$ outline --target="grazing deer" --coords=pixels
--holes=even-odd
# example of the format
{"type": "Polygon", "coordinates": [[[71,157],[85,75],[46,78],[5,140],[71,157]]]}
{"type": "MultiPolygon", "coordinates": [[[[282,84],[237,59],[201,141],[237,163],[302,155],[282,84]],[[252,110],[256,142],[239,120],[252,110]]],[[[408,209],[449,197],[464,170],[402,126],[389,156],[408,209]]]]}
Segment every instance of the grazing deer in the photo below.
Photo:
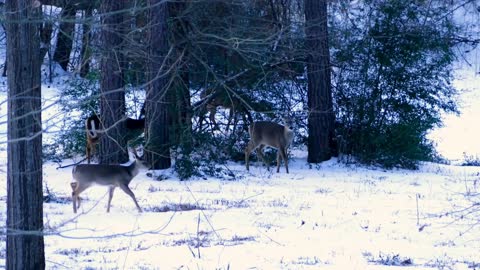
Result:
{"type": "Polygon", "coordinates": [[[109,187],[109,196],[107,208],[107,214],[110,210],[111,202],[115,188],[119,187],[128,195],[132,198],[139,212],[143,212],[136,199],[134,194],[128,186],[132,179],[139,173],[140,162],[136,160],[129,166],[115,165],[91,164],[84,164],[76,165],[72,170],[72,175],[75,182],[71,182],[72,193],[73,209],[74,213],[77,213],[77,208],[80,207],[80,199],[79,195],[88,188],[94,184],[101,185],[109,187]]]}
{"type": "MultiPolygon", "coordinates": [[[[217,90],[213,88],[208,88],[210,89],[206,89],[200,93],[200,97],[202,100],[207,98],[211,95],[215,96],[209,100],[206,104],[206,108],[209,113],[210,122],[213,126],[214,129],[218,129],[218,126],[216,122],[215,117],[218,107],[222,107],[229,110],[229,115],[227,123],[226,130],[228,130],[230,125],[233,119],[233,129],[235,130],[237,122],[236,113],[241,113],[245,124],[248,117],[249,123],[253,122],[252,116],[242,100],[238,97],[231,94],[226,90],[220,90],[220,92],[216,92],[217,90]]],[[[200,121],[204,121],[201,118],[200,121]]]]}
{"type": "MultiPolygon", "coordinates": [[[[100,136],[103,131],[101,127],[101,122],[98,116],[95,114],[89,117],[88,117],[85,123],[87,140],[86,151],[87,163],[90,164],[90,160],[95,153],[96,146],[100,140],[100,136]]],[[[127,128],[126,141],[128,142],[137,138],[144,132],[145,126],[145,118],[138,119],[126,118],[126,130],[127,128]]],[[[133,154],[137,157],[136,153],[133,154]]]]}
{"type": "Polygon", "coordinates": [[[245,150],[245,155],[246,169],[249,170],[249,154],[258,147],[257,154],[268,167],[268,165],[263,156],[263,147],[268,146],[278,149],[277,156],[277,174],[280,169],[280,157],[284,160],[287,174],[288,172],[289,174],[288,165],[287,149],[293,140],[294,132],[289,128],[291,121],[289,120],[285,122],[285,126],[269,121],[261,121],[252,123],[249,127],[250,140],[245,150]]]}

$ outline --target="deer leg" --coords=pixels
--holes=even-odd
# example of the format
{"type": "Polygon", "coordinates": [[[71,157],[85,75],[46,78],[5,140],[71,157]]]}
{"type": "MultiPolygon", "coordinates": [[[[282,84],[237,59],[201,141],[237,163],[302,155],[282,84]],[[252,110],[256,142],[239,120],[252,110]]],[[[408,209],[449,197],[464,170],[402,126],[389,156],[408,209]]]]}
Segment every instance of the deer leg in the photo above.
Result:
{"type": "MultiPolygon", "coordinates": [[[[281,147],[283,148],[279,149],[279,154],[281,154],[282,158],[284,161],[286,169],[287,174],[289,173],[288,164],[288,158],[286,148],[281,147]]],[[[277,172],[279,172],[280,163],[280,159],[278,162],[278,165],[277,172]]]]}
{"type": "MultiPolygon", "coordinates": [[[[74,213],[76,213],[77,205],[77,200],[76,202],[77,198],[75,196],[75,191],[78,185],[78,183],[77,182],[74,182],[70,183],[70,185],[72,189],[72,200],[74,213]]],[[[78,205],[79,207],[79,204],[78,205]]]]}
{"type": "MultiPolygon", "coordinates": [[[[74,182],[70,183],[70,184],[72,188],[72,196],[73,194],[73,190],[74,192],[78,184],[76,183],[78,182],[74,182]]],[[[79,208],[81,204],[81,197],[78,196],[77,199],[77,208],[79,208]]],[[[73,202],[73,197],[72,200],[73,202]]]]}
{"type": "Polygon", "coordinates": [[[247,121],[245,120],[247,120],[245,114],[242,114],[242,117],[244,130],[247,130],[248,132],[248,125],[249,125],[247,121]]]}
{"type": "Polygon", "coordinates": [[[251,115],[251,114],[247,108],[245,108],[245,113],[244,117],[245,119],[245,114],[248,119],[248,124],[245,120],[244,118],[245,124],[246,126],[247,124],[247,126],[252,123],[253,123],[253,119],[251,115]]]}
{"type": "Polygon", "coordinates": [[[124,184],[122,184],[121,186],[120,184],[120,188],[128,195],[132,198],[137,208],[140,213],[142,212],[142,210],[137,201],[134,194],[128,186],[124,184]]]}
{"type": "Polygon", "coordinates": [[[89,185],[85,185],[80,182],[74,182],[70,184],[72,188],[72,195],[73,207],[74,213],[77,213],[77,209],[80,205],[80,199],[79,194],[85,190],[89,187],[89,185]],[[77,204],[78,201],[78,206],[77,204]]]}
{"type": "Polygon", "coordinates": [[[234,134],[236,130],[236,127],[238,123],[238,116],[237,112],[234,116],[233,121],[233,126],[232,133],[234,134]]]}
{"type": "Polygon", "coordinates": [[[112,200],[115,188],[115,186],[110,186],[109,189],[109,197],[107,207],[107,213],[111,212],[110,211],[111,202],[112,200]]]}
{"type": "Polygon", "coordinates": [[[282,150],[278,149],[277,154],[277,173],[279,173],[281,160],[280,159],[281,153],[280,155],[281,151],[282,150]]]}
{"type": "Polygon", "coordinates": [[[246,170],[249,171],[249,156],[253,150],[257,147],[253,141],[249,141],[245,150],[245,158],[246,170]]]}
{"type": "Polygon", "coordinates": [[[235,110],[233,107],[229,109],[229,116],[225,130],[227,132],[229,131],[229,127],[232,121],[232,118],[235,122],[234,116],[235,118],[235,110]]]}
{"type": "Polygon", "coordinates": [[[88,138],[87,139],[86,151],[87,163],[90,164],[91,154],[91,144],[88,138]]]}
{"type": "Polygon", "coordinates": [[[202,131],[203,123],[204,119],[205,121],[204,114],[206,113],[202,108],[202,111],[200,111],[199,116],[198,125],[197,129],[198,127],[198,132],[201,132],[202,131]]]}
{"type": "Polygon", "coordinates": [[[95,154],[96,150],[96,145],[98,142],[98,138],[88,138],[87,136],[86,156],[87,154],[87,162],[89,165],[91,160],[95,154]]]}
{"type": "Polygon", "coordinates": [[[217,123],[216,123],[215,119],[216,111],[216,107],[212,107],[210,108],[209,109],[209,116],[210,122],[212,126],[212,131],[216,129],[218,129],[217,123]]]}
{"type": "Polygon", "coordinates": [[[263,150],[265,146],[265,145],[261,144],[263,145],[260,145],[257,149],[257,154],[263,162],[267,167],[268,172],[269,170],[269,165],[266,161],[264,157],[263,150]]]}
{"type": "Polygon", "coordinates": [[[251,151],[250,148],[251,142],[249,142],[245,150],[245,160],[246,170],[249,171],[249,156],[251,151]]]}
{"type": "MultiPolygon", "coordinates": [[[[93,158],[96,154],[96,143],[93,143],[92,141],[91,148],[91,159],[93,159],[93,158]]],[[[98,160],[97,161],[98,163],[98,160]]]]}

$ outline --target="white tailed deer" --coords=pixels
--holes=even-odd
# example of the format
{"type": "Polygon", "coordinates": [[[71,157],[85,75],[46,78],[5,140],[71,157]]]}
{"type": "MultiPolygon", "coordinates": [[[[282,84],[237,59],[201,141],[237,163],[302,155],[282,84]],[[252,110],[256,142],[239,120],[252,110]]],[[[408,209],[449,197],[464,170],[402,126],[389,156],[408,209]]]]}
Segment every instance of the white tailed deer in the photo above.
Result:
{"type": "MultiPolygon", "coordinates": [[[[90,164],[90,160],[95,153],[96,146],[99,142],[103,129],[101,126],[101,122],[98,116],[94,114],[93,116],[88,117],[85,123],[87,141],[86,150],[87,163],[90,164]]],[[[126,141],[128,142],[137,138],[144,132],[145,126],[145,118],[138,119],[126,118],[126,130],[127,128],[126,141]]],[[[133,154],[137,157],[136,153],[133,154]]]]}
{"type": "Polygon", "coordinates": [[[99,142],[100,138],[100,120],[98,116],[96,115],[91,115],[93,116],[88,117],[85,122],[86,134],[87,141],[86,150],[86,155],[88,164],[90,164],[91,157],[95,154],[96,144],[99,142]]]}
{"type": "Polygon", "coordinates": [[[215,117],[218,107],[222,107],[229,110],[229,115],[226,130],[228,130],[230,125],[233,119],[233,127],[235,131],[237,122],[236,113],[241,113],[244,123],[246,123],[247,117],[250,123],[253,122],[252,116],[242,100],[230,93],[226,90],[217,90],[214,88],[210,88],[206,89],[200,93],[200,98],[203,99],[208,98],[209,95],[215,95],[205,106],[209,114],[210,123],[212,124],[214,129],[218,129],[218,126],[216,122],[215,117]]]}
{"type": "Polygon", "coordinates": [[[140,162],[136,160],[129,166],[115,165],[91,164],[84,164],[76,165],[72,170],[72,175],[75,182],[70,183],[72,191],[73,210],[75,214],[80,206],[80,199],[79,195],[89,187],[95,184],[109,187],[109,196],[107,208],[107,214],[110,210],[111,202],[115,188],[119,187],[132,198],[139,212],[143,212],[142,211],[136,199],[134,194],[128,186],[132,179],[139,173],[140,162]]]}
{"type": "Polygon", "coordinates": [[[287,174],[289,173],[288,166],[288,161],[287,150],[289,146],[293,141],[294,133],[289,127],[291,121],[286,121],[285,126],[269,121],[259,121],[251,124],[249,127],[250,140],[245,150],[245,155],[246,169],[249,170],[249,154],[258,147],[257,154],[268,167],[268,165],[263,156],[263,147],[268,146],[278,149],[277,156],[277,174],[280,169],[280,157],[284,160],[287,174]]]}

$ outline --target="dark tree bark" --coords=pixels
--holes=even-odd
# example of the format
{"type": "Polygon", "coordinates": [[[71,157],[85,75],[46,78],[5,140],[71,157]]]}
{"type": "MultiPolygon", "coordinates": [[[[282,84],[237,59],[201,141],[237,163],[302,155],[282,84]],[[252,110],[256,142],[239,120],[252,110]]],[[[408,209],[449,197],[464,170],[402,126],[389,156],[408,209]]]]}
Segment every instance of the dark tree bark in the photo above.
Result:
{"type": "Polygon", "coordinates": [[[316,163],[330,159],[334,151],[331,149],[333,139],[334,119],[332,100],[330,72],[330,60],[328,42],[327,19],[327,0],[305,0],[305,9],[307,64],[308,88],[308,106],[309,110],[308,125],[308,162],[316,163]]]}
{"type": "Polygon", "coordinates": [[[76,9],[71,6],[66,6],[61,13],[61,19],[57,41],[56,48],[53,56],[53,60],[59,63],[62,68],[66,71],[68,67],[69,62],[73,44],[73,37],[75,22],[74,24],[76,9]]]}
{"type": "MultiPolygon", "coordinates": [[[[39,62],[40,60],[40,66],[43,62],[43,60],[48,51],[50,47],[50,45],[51,37],[53,29],[53,24],[50,22],[46,22],[41,26],[40,35],[40,56],[39,62]]],[[[4,67],[2,75],[4,77],[8,76],[7,75],[7,62],[8,58],[7,56],[4,63],[4,67]]],[[[2,23],[2,27],[6,33],[6,30],[2,23]]]]}
{"type": "MultiPolygon", "coordinates": [[[[170,142],[176,146],[180,146],[185,156],[191,153],[193,144],[192,123],[191,121],[192,117],[191,99],[189,89],[189,74],[185,66],[178,67],[178,76],[174,77],[174,82],[170,91],[169,99],[172,105],[171,107],[172,125],[171,134],[175,138],[170,142]]],[[[185,61],[179,61],[183,63],[185,61]]]]}
{"type": "Polygon", "coordinates": [[[39,62],[41,8],[32,6],[31,0],[7,0],[6,5],[7,41],[8,75],[8,159],[7,186],[7,245],[6,269],[45,269],[43,228],[42,158],[41,92],[40,61],[39,62]]]}
{"type": "Polygon", "coordinates": [[[105,164],[114,164],[123,163],[128,161],[128,154],[124,134],[126,134],[125,117],[125,96],[123,72],[125,64],[123,52],[124,50],[123,40],[125,27],[124,22],[124,14],[125,0],[104,0],[101,5],[102,44],[101,74],[100,91],[101,89],[100,107],[102,124],[106,131],[106,136],[102,136],[100,147],[100,163],[105,164]]]}
{"type": "Polygon", "coordinates": [[[89,73],[90,69],[90,57],[91,55],[90,48],[91,30],[90,32],[92,21],[92,9],[89,8],[84,11],[84,19],[82,33],[82,44],[81,53],[80,58],[81,56],[80,67],[80,75],[83,79],[89,73]]]}
{"type": "Polygon", "coordinates": [[[175,138],[174,144],[179,146],[183,149],[183,154],[188,155],[192,150],[193,139],[192,128],[192,114],[189,79],[188,58],[189,54],[188,47],[188,40],[187,35],[190,30],[190,26],[186,14],[188,7],[188,1],[183,0],[169,3],[169,12],[171,29],[172,43],[175,49],[175,57],[177,65],[173,69],[177,71],[174,80],[172,91],[174,91],[175,95],[171,94],[174,114],[172,112],[175,138]]]}
{"type": "Polygon", "coordinates": [[[170,121],[169,108],[170,106],[167,95],[170,82],[170,74],[166,74],[168,68],[164,67],[168,61],[164,61],[167,56],[169,49],[167,20],[169,15],[167,2],[162,0],[148,0],[150,27],[148,37],[148,63],[147,80],[149,83],[147,88],[145,109],[146,111],[146,126],[145,135],[146,139],[145,150],[145,157],[152,169],[165,169],[171,166],[169,133],[170,121]]]}

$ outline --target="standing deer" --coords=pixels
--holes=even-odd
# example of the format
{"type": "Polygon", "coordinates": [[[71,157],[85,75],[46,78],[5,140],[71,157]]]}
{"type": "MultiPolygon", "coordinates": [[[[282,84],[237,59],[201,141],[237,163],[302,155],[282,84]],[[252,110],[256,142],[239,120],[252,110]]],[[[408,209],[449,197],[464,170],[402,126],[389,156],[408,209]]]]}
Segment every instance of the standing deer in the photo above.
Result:
{"type": "Polygon", "coordinates": [[[91,164],[84,164],[76,165],[72,170],[72,175],[75,182],[71,182],[72,193],[73,209],[74,213],[77,213],[77,208],[80,207],[80,199],[79,195],[88,188],[94,184],[101,185],[109,187],[109,196],[107,208],[107,214],[110,210],[111,202],[115,188],[119,187],[128,195],[132,198],[139,212],[143,212],[136,199],[134,194],[128,186],[131,181],[139,172],[140,162],[136,160],[129,166],[115,165],[91,164]]]}
{"type": "Polygon", "coordinates": [[[96,145],[100,140],[100,121],[99,117],[95,114],[86,119],[85,123],[87,143],[86,148],[86,155],[88,164],[90,164],[91,157],[95,154],[96,145]]]}
{"type": "MultiPolygon", "coordinates": [[[[90,164],[90,160],[95,153],[96,145],[100,142],[101,133],[103,133],[103,128],[101,128],[101,122],[98,116],[95,114],[89,117],[88,117],[85,123],[87,141],[86,150],[87,163],[90,164]]],[[[128,142],[137,138],[144,132],[145,126],[145,118],[138,119],[126,118],[126,130],[127,128],[126,141],[128,142]]],[[[137,157],[136,153],[133,154],[137,157]]]]}
{"type": "Polygon", "coordinates": [[[258,146],[257,154],[268,167],[268,165],[263,156],[263,149],[266,145],[277,149],[277,174],[280,169],[280,157],[284,160],[287,174],[289,173],[288,166],[288,161],[287,150],[289,146],[293,141],[294,133],[289,127],[291,122],[289,119],[285,124],[285,126],[269,121],[260,121],[252,123],[249,127],[250,140],[245,150],[245,160],[247,172],[249,169],[249,156],[253,150],[257,149],[258,146]]]}

